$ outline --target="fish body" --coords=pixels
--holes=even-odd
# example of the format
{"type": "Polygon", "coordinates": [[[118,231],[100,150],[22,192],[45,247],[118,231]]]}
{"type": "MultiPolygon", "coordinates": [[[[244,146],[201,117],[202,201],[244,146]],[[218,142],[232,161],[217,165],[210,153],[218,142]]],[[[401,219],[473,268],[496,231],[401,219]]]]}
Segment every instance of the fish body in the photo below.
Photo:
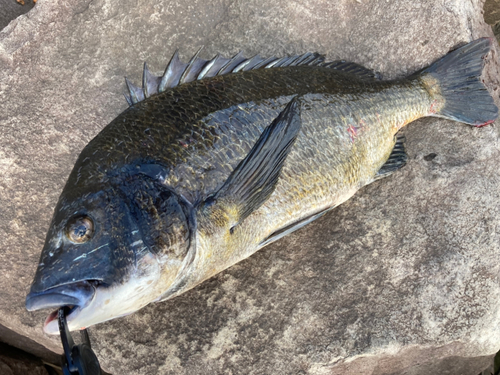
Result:
{"type": "MultiPolygon", "coordinates": [[[[264,246],[301,227],[347,200],[360,188],[396,170],[406,162],[403,146],[395,134],[408,123],[424,116],[439,116],[479,126],[492,122],[497,116],[497,109],[478,77],[481,73],[484,55],[490,50],[490,40],[481,39],[453,52],[428,68],[404,80],[380,81],[365,69],[354,64],[333,63],[303,64],[247,70],[197,79],[161,90],[163,78],[152,77],[147,70],[141,99],[135,87],[129,89],[131,106],[108,125],[85,147],[78,159],[59,200],[27,302],[30,310],[67,305],[74,306],[68,318],[70,329],[81,328],[133,312],[151,302],[164,300],[180,294],[252,254],[264,246]]],[[[57,333],[57,324],[52,313],[44,324],[46,332],[57,333]]],[[[183,70],[180,81],[193,71],[198,59],[183,70]]],[[[164,76],[170,76],[178,62],[172,61],[164,76]]],[[[211,62],[204,62],[196,70],[200,76],[211,62]]]]}

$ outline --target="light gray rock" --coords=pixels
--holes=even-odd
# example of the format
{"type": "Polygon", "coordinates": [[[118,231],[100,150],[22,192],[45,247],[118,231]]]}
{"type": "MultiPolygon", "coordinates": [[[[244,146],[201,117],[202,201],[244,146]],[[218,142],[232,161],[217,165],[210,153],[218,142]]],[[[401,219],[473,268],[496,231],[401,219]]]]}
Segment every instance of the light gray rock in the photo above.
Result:
{"type": "MultiPolygon", "coordinates": [[[[263,250],[184,295],[164,303],[150,305],[138,313],[91,328],[91,338],[103,368],[115,374],[434,374],[445,369],[455,374],[476,375],[500,347],[500,262],[500,216],[499,133],[497,124],[479,129],[443,120],[425,119],[410,125],[406,131],[409,162],[401,171],[362,190],[351,200],[313,224],[263,250]]],[[[463,0],[313,1],[216,0],[209,3],[200,0],[146,1],[76,0],[72,2],[40,0],[31,12],[11,22],[0,34],[0,244],[0,324],[55,351],[60,351],[59,339],[43,335],[41,327],[48,312],[27,313],[24,303],[56,200],[80,150],[109,122],[125,108],[123,75],[138,83],[143,60],[159,72],[177,47],[186,60],[200,45],[205,45],[204,58],[219,52],[230,55],[242,48],[247,54],[278,55],[315,50],[327,54],[329,58],[355,61],[383,73],[384,78],[402,77],[423,67],[460,44],[484,36],[492,36],[491,28],[483,22],[480,0],[463,0]]],[[[484,78],[498,103],[498,64],[496,48],[484,78]]]]}

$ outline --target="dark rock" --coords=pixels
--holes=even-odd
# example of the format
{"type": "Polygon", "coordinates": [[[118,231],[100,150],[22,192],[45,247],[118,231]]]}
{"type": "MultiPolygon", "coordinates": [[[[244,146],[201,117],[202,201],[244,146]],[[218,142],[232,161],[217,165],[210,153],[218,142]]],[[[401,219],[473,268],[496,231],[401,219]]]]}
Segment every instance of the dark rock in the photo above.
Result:
{"type": "Polygon", "coordinates": [[[500,0],[486,0],[484,4],[484,16],[485,22],[491,25],[493,25],[500,21],[500,0]]]}
{"type": "Polygon", "coordinates": [[[34,356],[9,346],[0,342],[0,374],[5,375],[50,375],[41,360],[34,356]]]}
{"type": "Polygon", "coordinates": [[[50,363],[56,365],[60,365],[60,355],[57,354],[47,349],[47,348],[25,336],[20,335],[20,334],[0,325],[0,341],[11,346],[32,354],[47,363],[50,363]]]}
{"type": "Polygon", "coordinates": [[[493,26],[493,31],[495,36],[497,40],[497,42],[500,41],[500,21],[493,26]]]}
{"type": "Polygon", "coordinates": [[[32,9],[35,4],[32,0],[26,0],[25,4],[23,5],[19,3],[15,0],[0,0],[0,30],[7,26],[10,21],[27,12],[32,9]]]}

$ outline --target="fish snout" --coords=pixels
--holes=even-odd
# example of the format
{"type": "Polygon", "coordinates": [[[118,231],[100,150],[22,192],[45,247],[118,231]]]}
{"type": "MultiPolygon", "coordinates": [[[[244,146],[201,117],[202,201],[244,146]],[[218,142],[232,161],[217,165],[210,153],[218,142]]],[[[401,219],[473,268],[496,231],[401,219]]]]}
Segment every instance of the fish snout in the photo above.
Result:
{"type": "Polygon", "coordinates": [[[33,288],[27,296],[25,304],[28,311],[33,311],[48,308],[58,308],[64,306],[71,306],[78,307],[81,309],[88,305],[92,300],[95,294],[95,287],[92,281],[85,281],[87,280],[68,284],[61,285],[39,292],[33,291],[33,288]]]}

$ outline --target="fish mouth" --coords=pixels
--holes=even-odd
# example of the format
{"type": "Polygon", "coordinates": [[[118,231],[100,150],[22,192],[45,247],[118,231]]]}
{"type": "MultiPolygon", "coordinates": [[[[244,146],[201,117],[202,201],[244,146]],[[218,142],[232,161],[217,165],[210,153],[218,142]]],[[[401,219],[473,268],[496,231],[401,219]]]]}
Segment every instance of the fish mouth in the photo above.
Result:
{"type": "Polygon", "coordinates": [[[87,280],[69,284],[66,284],[51,288],[41,292],[30,292],[26,298],[26,310],[32,311],[57,307],[57,309],[50,314],[45,321],[44,326],[45,332],[49,324],[57,319],[57,313],[58,309],[67,305],[70,309],[66,316],[68,323],[76,318],[83,309],[90,304],[95,295],[96,289],[98,282],[90,280],[87,280]]]}

